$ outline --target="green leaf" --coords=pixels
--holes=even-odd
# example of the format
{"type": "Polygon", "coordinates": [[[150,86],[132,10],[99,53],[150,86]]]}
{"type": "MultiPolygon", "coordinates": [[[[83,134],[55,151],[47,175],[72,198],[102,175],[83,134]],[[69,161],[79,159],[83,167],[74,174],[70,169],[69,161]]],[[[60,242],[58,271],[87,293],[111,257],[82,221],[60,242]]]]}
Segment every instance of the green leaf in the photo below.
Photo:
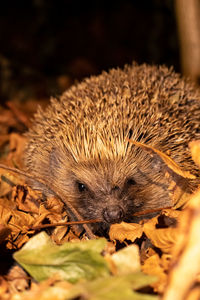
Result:
{"type": "Polygon", "coordinates": [[[44,231],[29,240],[23,248],[14,254],[14,258],[32,277],[38,281],[44,280],[58,273],[60,279],[69,281],[73,283],[78,281],[80,279],[85,279],[89,280],[94,279],[100,276],[106,276],[110,273],[106,262],[100,254],[105,246],[107,240],[103,239],[92,240],[73,243],[66,243],[60,246],[53,243],[50,238],[44,231]]]}
{"type": "Polygon", "coordinates": [[[140,293],[133,291],[134,289],[138,289],[146,286],[154,282],[155,282],[155,277],[149,276],[139,272],[137,273],[121,276],[112,276],[105,278],[100,278],[90,282],[85,283],[79,283],[75,285],[72,289],[68,291],[66,299],[70,299],[79,298],[87,300],[130,300],[155,300],[159,298],[156,296],[140,293]]]}
{"type": "MultiPolygon", "coordinates": [[[[47,286],[42,285],[38,285],[37,299],[71,300],[77,299],[92,300],[158,300],[157,296],[150,295],[142,293],[136,292],[135,293],[134,289],[144,287],[155,281],[155,278],[143,274],[138,272],[138,273],[121,276],[110,276],[106,278],[99,278],[89,282],[85,280],[70,286],[68,282],[59,281],[55,282],[53,286],[47,284],[47,286]]],[[[23,291],[23,299],[36,299],[34,291],[23,291]]]]}

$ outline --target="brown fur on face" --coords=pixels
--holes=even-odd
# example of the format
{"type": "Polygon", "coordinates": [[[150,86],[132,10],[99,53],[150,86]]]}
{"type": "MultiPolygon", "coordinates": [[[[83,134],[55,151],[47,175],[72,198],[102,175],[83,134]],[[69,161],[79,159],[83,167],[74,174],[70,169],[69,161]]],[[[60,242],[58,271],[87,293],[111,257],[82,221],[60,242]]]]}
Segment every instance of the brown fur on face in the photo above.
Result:
{"type": "Polygon", "coordinates": [[[77,209],[84,219],[97,219],[103,222],[105,227],[112,223],[117,223],[123,220],[128,221],[133,221],[133,214],[138,211],[158,208],[163,207],[164,202],[166,207],[171,205],[168,188],[169,184],[168,179],[164,178],[164,173],[155,160],[141,150],[137,151],[137,160],[134,156],[136,151],[133,146],[131,160],[121,159],[119,158],[114,161],[107,159],[96,161],[95,160],[78,162],[68,160],[65,152],[60,149],[53,149],[50,158],[51,160],[49,164],[50,168],[49,185],[60,194],[65,195],[67,201],[70,201],[73,206],[77,209]],[[57,159],[59,156],[59,162],[57,159]]]}
{"type": "Polygon", "coordinates": [[[33,127],[27,134],[28,140],[25,156],[25,162],[29,172],[35,176],[43,179],[56,193],[60,194],[76,208],[85,219],[92,219],[97,218],[108,224],[130,219],[133,213],[142,210],[169,206],[171,202],[168,191],[168,182],[164,175],[162,170],[149,155],[137,147],[127,142],[127,138],[151,145],[164,152],[169,151],[171,157],[185,169],[190,170],[193,174],[198,174],[191,159],[187,145],[193,138],[200,139],[200,93],[191,83],[180,78],[173,70],[162,67],[140,65],[126,66],[123,70],[117,69],[88,79],[66,91],[58,100],[53,99],[46,111],[38,110],[33,127]]]}

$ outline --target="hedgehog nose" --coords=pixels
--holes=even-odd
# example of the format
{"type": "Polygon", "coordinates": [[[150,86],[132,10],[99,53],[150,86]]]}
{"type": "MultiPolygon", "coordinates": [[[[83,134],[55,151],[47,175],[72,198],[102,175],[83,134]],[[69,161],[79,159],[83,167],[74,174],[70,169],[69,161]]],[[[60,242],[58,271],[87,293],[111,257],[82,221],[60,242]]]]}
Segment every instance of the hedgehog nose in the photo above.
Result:
{"type": "Polygon", "coordinates": [[[108,223],[117,223],[121,222],[124,216],[124,212],[122,208],[119,206],[117,205],[113,206],[115,205],[107,207],[103,211],[103,216],[104,220],[108,223]]]}

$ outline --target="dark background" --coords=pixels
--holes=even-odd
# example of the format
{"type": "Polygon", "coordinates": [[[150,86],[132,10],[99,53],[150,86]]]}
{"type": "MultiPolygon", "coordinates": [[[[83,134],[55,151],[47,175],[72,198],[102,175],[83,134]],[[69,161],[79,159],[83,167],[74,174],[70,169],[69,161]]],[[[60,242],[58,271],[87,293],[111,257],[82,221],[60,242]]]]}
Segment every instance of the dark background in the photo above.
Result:
{"type": "Polygon", "coordinates": [[[23,99],[34,97],[46,97],[59,93],[75,81],[92,74],[96,74],[113,67],[121,66],[134,60],[139,63],[162,64],[169,66],[173,65],[176,71],[180,71],[179,47],[178,43],[174,4],[174,0],[124,0],[108,1],[100,0],[95,1],[61,0],[21,0],[16,1],[7,0],[0,3],[0,99],[1,103],[16,97],[23,99]]]}

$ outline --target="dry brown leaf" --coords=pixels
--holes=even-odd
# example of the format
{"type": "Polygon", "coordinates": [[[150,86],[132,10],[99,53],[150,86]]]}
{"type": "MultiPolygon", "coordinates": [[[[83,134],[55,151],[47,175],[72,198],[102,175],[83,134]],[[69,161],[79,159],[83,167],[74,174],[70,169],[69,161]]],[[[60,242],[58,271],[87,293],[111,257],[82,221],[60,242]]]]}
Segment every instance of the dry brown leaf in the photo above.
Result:
{"type": "MultiPolygon", "coordinates": [[[[136,238],[140,238],[144,232],[145,234],[154,246],[161,249],[165,253],[170,253],[171,250],[175,242],[176,242],[177,228],[174,228],[174,224],[165,225],[166,228],[157,228],[159,215],[153,218],[147,221],[143,224],[131,223],[127,223],[123,222],[119,224],[115,224],[111,225],[109,235],[111,240],[118,240],[122,242],[126,240],[130,240],[134,242],[136,238]]],[[[166,209],[162,211],[161,215],[170,218],[175,221],[179,219],[181,213],[180,211],[176,211],[172,209],[166,209]]]]}
{"type": "MultiPolygon", "coordinates": [[[[64,226],[60,226],[56,227],[55,228],[52,233],[51,237],[53,241],[57,244],[59,244],[69,241],[69,235],[67,233],[69,231],[69,227],[65,225],[64,226]],[[67,234],[67,236],[65,235],[67,234]]],[[[68,221],[68,217],[67,216],[61,220],[58,221],[62,222],[63,222],[63,223],[68,221]]],[[[71,233],[71,239],[73,238],[77,239],[77,236],[73,235],[73,237],[71,233]]]]}
{"type": "MultiPolygon", "coordinates": [[[[7,243],[7,247],[11,249],[19,247],[29,239],[28,233],[30,234],[34,232],[29,231],[29,226],[33,226],[35,223],[35,219],[34,215],[31,214],[30,211],[26,212],[19,209],[18,204],[16,200],[16,193],[14,192],[10,195],[12,195],[11,199],[4,198],[0,198],[0,208],[1,224],[5,226],[10,230],[10,234],[6,237],[7,243]]],[[[16,191],[16,187],[12,188],[16,191]]]]}
{"type": "MultiPolygon", "coordinates": [[[[62,201],[54,197],[49,197],[51,198],[48,198],[45,204],[46,209],[51,213],[47,216],[47,218],[52,224],[58,222],[67,222],[68,220],[67,211],[63,210],[64,204],[62,201]]],[[[65,225],[63,226],[59,226],[54,229],[51,236],[54,241],[56,244],[60,244],[66,242],[70,240],[77,239],[77,237],[73,232],[69,231],[69,227],[65,225]]]]}
{"type": "Polygon", "coordinates": [[[13,186],[12,197],[16,203],[19,210],[23,210],[25,212],[30,212],[33,214],[39,214],[39,204],[41,201],[41,197],[40,193],[32,190],[29,186],[25,185],[18,185],[14,187],[13,186]]]}
{"type": "Polygon", "coordinates": [[[40,207],[39,208],[39,214],[40,218],[44,219],[48,217],[49,217],[49,221],[51,218],[53,221],[58,222],[57,214],[53,213],[49,210],[46,207],[45,203],[41,203],[40,207]],[[55,219],[54,217],[55,215],[55,219]]]}
{"type": "MultiPolygon", "coordinates": [[[[164,292],[167,280],[167,275],[166,271],[168,270],[170,260],[170,256],[166,255],[164,255],[160,258],[158,254],[154,254],[145,261],[141,268],[144,273],[151,275],[155,275],[158,277],[158,281],[153,284],[152,285],[154,289],[154,291],[162,294],[164,292]]],[[[172,300],[174,298],[170,299],[172,300]]]]}
{"type": "Polygon", "coordinates": [[[170,227],[166,228],[156,228],[156,226],[158,222],[158,217],[156,217],[146,222],[143,226],[143,230],[145,234],[151,241],[154,246],[161,249],[163,253],[170,253],[173,246],[177,239],[177,228],[170,227]]]}
{"type": "Polygon", "coordinates": [[[171,228],[157,229],[153,231],[153,226],[147,226],[150,224],[145,224],[144,231],[144,232],[146,235],[151,241],[154,246],[161,249],[163,253],[170,253],[173,246],[177,239],[177,232],[176,228],[171,228]]]}
{"type": "Polygon", "coordinates": [[[130,240],[133,242],[134,242],[136,238],[140,238],[142,236],[143,230],[143,226],[139,224],[133,223],[128,223],[122,222],[119,224],[112,224],[110,228],[109,235],[111,240],[118,240],[121,242],[123,242],[125,240],[130,240]]]}
{"type": "MultiPolygon", "coordinates": [[[[11,210],[11,216],[7,224],[12,231],[11,235],[12,234],[17,234],[20,232],[26,232],[29,228],[29,226],[33,226],[33,225],[35,222],[35,218],[28,213],[16,210],[11,210]]],[[[4,210],[6,209],[5,207],[4,210]]]]}
{"type": "Polygon", "coordinates": [[[55,212],[55,208],[49,209],[46,208],[46,203],[41,203],[40,207],[39,208],[39,215],[41,220],[44,220],[45,218],[50,221],[50,223],[64,222],[65,219],[65,223],[67,221],[66,212],[63,212],[63,214],[55,212]],[[63,219],[64,216],[64,220],[63,219]]]}
{"type": "MultiPolygon", "coordinates": [[[[77,235],[71,230],[69,230],[69,231],[62,240],[62,244],[66,242],[76,242],[80,241],[80,236],[79,238],[78,235],[77,235]]],[[[87,236],[84,236],[81,238],[82,242],[84,240],[88,240],[87,236]]],[[[53,235],[52,236],[53,238],[53,235]]]]}
{"type": "Polygon", "coordinates": [[[189,147],[192,155],[192,158],[196,165],[200,168],[200,140],[195,140],[197,141],[193,141],[189,143],[189,147]]]}
{"type": "Polygon", "coordinates": [[[60,214],[63,212],[64,203],[60,200],[55,197],[48,197],[46,201],[45,202],[46,207],[47,209],[52,211],[53,212],[60,214]]]}

